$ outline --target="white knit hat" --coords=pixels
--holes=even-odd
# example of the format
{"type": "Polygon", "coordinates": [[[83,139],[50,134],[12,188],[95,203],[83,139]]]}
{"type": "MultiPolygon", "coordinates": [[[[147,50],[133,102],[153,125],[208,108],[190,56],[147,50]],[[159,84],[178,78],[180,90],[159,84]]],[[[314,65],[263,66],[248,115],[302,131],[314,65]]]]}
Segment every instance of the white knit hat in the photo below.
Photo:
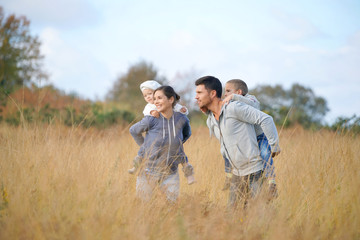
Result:
{"type": "Polygon", "coordinates": [[[143,82],[140,86],[140,90],[143,91],[145,89],[149,89],[154,90],[160,87],[161,86],[157,81],[151,80],[150,80],[143,82]]]}

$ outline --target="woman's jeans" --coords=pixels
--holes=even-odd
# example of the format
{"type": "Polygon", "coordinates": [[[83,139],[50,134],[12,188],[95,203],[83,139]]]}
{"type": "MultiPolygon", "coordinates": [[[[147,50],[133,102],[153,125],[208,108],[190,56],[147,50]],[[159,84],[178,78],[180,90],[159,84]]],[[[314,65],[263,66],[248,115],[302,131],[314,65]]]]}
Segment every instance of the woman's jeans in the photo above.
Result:
{"type": "Polygon", "coordinates": [[[148,202],[151,198],[154,190],[158,188],[166,194],[167,200],[171,202],[175,202],[179,195],[180,181],[178,172],[171,174],[159,174],[151,173],[145,170],[144,172],[140,174],[137,178],[136,185],[136,192],[138,197],[148,202]]]}

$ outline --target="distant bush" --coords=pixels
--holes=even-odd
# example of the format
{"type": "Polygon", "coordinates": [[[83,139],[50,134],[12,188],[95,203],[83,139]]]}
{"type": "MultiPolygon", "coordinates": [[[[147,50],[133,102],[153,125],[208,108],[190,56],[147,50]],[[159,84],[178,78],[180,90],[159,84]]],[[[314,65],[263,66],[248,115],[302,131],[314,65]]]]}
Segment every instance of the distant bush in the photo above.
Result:
{"type": "Polygon", "coordinates": [[[352,133],[356,135],[360,134],[360,117],[358,117],[355,115],[351,116],[353,117],[338,117],[333,125],[329,126],[331,130],[339,132],[352,133]]]}
{"type": "Polygon", "coordinates": [[[51,108],[49,104],[47,104],[42,108],[41,108],[38,115],[40,118],[39,120],[44,123],[50,123],[54,120],[56,116],[59,116],[59,110],[54,108],[51,108]]]}
{"type": "Polygon", "coordinates": [[[128,123],[132,122],[135,118],[135,114],[129,111],[113,108],[110,110],[106,110],[102,105],[94,103],[94,104],[83,106],[78,114],[73,108],[69,107],[65,108],[65,113],[64,124],[69,126],[76,125],[81,125],[85,127],[89,127],[106,128],[113,125],[118,124],[128,123]]]}
{"type": "Polygon", "coordinates": [[[135,118],[135,114],[128,110],[120,109],[119,107],[113,106],[107,103],[95,103],[88,100],[84,100],[77,97],[75,93],[70,94],[66,94],[52,86],[48,86],[40,88],[33,86],[30,88],[22,88],[8,96],[12,100],[7,102],[6,106],[0,106],[0,122],[3,121],[10,125],[17,126],[23,123],[48,123],[57,122],[69,126],[75,126],[105,128],[117,124],[126,124],[132,122],[135,118]]]}
{"type": "Polygon", "coordinates": [[[63,109],[58,109],[50,107],[48,104],[38,110],[32,107],[29,107],[17,110],[17,111],[7,115],[5,118],[5,122],[10,125],[17,126],[21,124],[21,122],[32,123],[48,123],[57,122],[69,126],[82,126],[87,128],[89,127],[106,128],[116,124],[131,123],[135,118],[135,114],[129,111],[113,108],[110,110],[105,110],[102,105],[93,103],[91,104],[84,105],[78,110],[71,106],[64,107],[63,109]]]}
{"type": "MultiPolygon", "coordinates": [[[[20,117],[18,116],[10,116],[6,118],[5,121],[7,123],[10,125],[17,126],[20,124],[20,117]]],[[[20,115],[19,113],[18,115],[20,115]]]]}

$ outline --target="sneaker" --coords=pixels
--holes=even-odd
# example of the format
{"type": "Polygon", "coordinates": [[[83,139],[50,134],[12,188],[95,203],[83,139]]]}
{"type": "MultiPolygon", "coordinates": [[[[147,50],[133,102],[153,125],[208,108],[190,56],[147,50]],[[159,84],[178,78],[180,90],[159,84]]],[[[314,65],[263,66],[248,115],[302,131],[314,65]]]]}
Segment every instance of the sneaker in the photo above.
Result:
{"type": "Polygon", "coordinates": [[[269,198],[268,200],[270,201],[278,196],[277,189],[277,187],[275,183],[270,183],[269,186],[268,191],[269,189],[269,198]]]}
{"type": "Polygon", "coordinates": [[[130,174],[134,174],[136,172],[137,168],[134,167],[128,170],[129,175],[130,174]]]}
{"type": "Polygon", "coordinates": [[[188,185],[190,185],[196,182],[194,176],[192,175],[188,176],[187,179],[188,185]]]}

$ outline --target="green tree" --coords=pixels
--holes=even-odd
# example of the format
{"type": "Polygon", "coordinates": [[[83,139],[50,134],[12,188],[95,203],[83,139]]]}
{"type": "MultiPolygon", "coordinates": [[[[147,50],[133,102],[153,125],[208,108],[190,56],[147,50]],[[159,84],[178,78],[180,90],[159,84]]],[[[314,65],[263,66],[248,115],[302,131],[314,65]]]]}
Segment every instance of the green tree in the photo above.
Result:
{"type": "Polygon", "coordinates": [[[325,99],[315,95],[311,88],[305,87],[299,84],[294,83],[289,90],[284,89],[280,84],[273,87],[269,85],[261,85],[256,87],[252,90],[250,92],[256,96],[261,103],[261,109],[273,116],[275,122],[279,125],[285,124],[285,126],[291,125],[293,123],[298,123],[307,128],[312,127],[317,127],[321,126],[323,118],[329,110],[325,99]]]}
{"type": "MultiPolygon", "coordinates": [[[[261,110],[269,114],[273,117],[276,124],[282,124],[285,120],[287,113],[289,110],[287,102],[287,93],[280,84],[273,87],[269,85],[259,85],[254,89],[249,91],[253,94],[260,100],[261,106],[261,110]]],[[[289,124],[288,120],[286,123],[289,124]]]]}
{"type": "Polygon", "coordinates": [[[107,97],[108,100],[119,102],[125,104],[132,110],[136,111],[136,113],[141,113],[146,103],[139,88],[141,83],[147,80],[155,80],[162,84],[166,84],[166,79],[158,75],[158,72],[152,64],[144,61],[140,61],[139,63],[135,64],[128,69],[127,73],[119,77],[115,82],[111,90],[108,92],[107,97]]]}
{"type": "Polygon", "coordinates": [[[29,28],[30,23],[25,16],[17,17],[13,14],[6,17],[2,7],[0,7],[0,102],[2,105],[6,104],[6,95],[11,93],[17,88],[40,79],[47,79],[47,75],[41,70],[43,57],[40,53],[40,42],[36,36],[31,36],[29,28]]]}

